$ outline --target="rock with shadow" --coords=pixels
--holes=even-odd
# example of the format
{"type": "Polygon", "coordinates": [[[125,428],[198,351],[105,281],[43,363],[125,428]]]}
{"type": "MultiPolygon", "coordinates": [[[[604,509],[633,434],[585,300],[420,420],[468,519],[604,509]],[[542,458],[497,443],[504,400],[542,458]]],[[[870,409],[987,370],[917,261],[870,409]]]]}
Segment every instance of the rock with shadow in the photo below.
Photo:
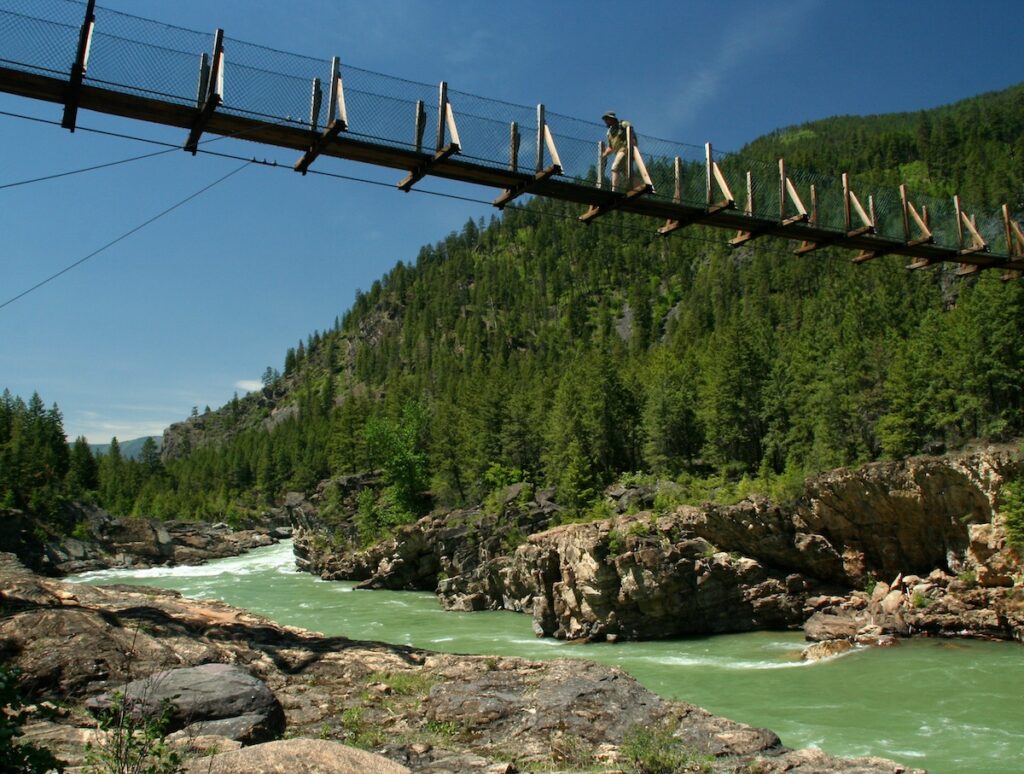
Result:
{"type": "Polygon", "coordinates": [[[130,711],[144,717],[159,717],[167,709],[168,731],[185,730],[191,733],[223,736],[245,743],[266,742],[277,738],[284,732],[285,718],[281,703],[265,683],[237,665],[214,663],[157,672],[145,678],[132,681],[119,690],[109,691],[88,700],[85,706],[96,715],[111,710],[121,700],[130,711]]]}

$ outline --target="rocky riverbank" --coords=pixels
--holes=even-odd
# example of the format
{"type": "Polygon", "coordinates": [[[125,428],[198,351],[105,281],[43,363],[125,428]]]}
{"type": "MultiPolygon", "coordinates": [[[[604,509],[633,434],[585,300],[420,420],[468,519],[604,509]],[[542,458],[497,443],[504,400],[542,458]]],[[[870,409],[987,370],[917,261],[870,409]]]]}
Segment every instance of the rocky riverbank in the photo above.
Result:
{"type": "Polygon", "coordinates": [[[144,518],[116,517],[100,508],[83,503],[71,502],[64,505],[60,514],[44,521],[20,511],[0,508],[0,546],[16,555],[25,565],[42,574],[59,576],[112,568],[145,568],[158,565],[165,566],[201,564],[212,559],[234,556],[290,537],[292,531],[286,520],[279,526],[233,529],[224,523],[213,524],[193,521],[165,521],[144,518]]]}
{"type": "Polygon", "coordinates": [[[588,523],[558,524],[560,511],[547,492],[533,493],[522,485],[510,489],[496,506],[430,516],[399,530],[393,539],[356,551],[344,533],[318,523],[313,507],[297,502],[291,512],[300,567],[330,579],[354,579],[367,588],[434,589],[447,608],[457,610],[507,609],[531,615],[538,635],[569,639],[641,639],[779,628],[796,628],[817,614],[850,617],[861,636],[932,634],[1024,639],[1024,565],[1019,552],[1008,545],[1000,511],[999,491],[1003,481],[1022,475],[1019,453],[1006,448],[956,456],[921,458],[834,471],[807,482],[802,496],[786,507],[756,497],[730,506],[685,506],[653,511],[657,487],[608,490],[607,501],[616,516],[588,523]]]}
{"type": "Polygon", "coordinates": [[[10,554],[0,556],[0,654],[6,664],[20,668],[19,689],[33,705],[24,740],[53,750],[73,766],[83,761],[85,743],[109,744],[88,710],[109,706],[114,691],[157,706],[165,693],[172,702],[170,741],[192,756],[190,771],[288,771],[473,772],[636,770],[645,745],[667,745],[683,770],[717,772],[902,772],[911,770],[882,759],[839,760],[817,750],[787,750],[773,733],[716,717],[693,705],[660,699],[619,670],[578,660],[535,663],[517,659],[436,654],[412,648],[323,636],[274,623],[221,603],[190,601],[173,592],[147,588],[95,587],[43,578],[28,572],[10,554]]]}

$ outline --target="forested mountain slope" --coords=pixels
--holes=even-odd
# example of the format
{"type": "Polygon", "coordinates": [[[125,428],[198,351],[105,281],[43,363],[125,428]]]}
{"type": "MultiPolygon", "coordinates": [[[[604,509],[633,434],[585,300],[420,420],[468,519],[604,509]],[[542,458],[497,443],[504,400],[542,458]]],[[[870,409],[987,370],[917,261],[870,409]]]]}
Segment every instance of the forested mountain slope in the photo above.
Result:
{"type": "MultiPolygon", "coordinates": [[[[385,526],[429,507],[477,501],[499,486],[519,480],[556,487],[559,502],[582,509],[615,478],[634,472],[690,481],[709,476],[756,479],[765,486],[829,467],[961,446],[976,439],[1006,440],[1024,432],[1024,282],[1001,282],[997,271],[958,281],[951,266],[909,273],[895,256],[855,266],[846,252],[823,250],[800,259],[786,242],[763,240],[731,252],[722,233],[693,228],[667,238],[655,235],[656,224],[614,212],[585,227],[571,204],[534,200],[487,222],[471,222],[374,283],[328,331],[313,333],[286,354],[282,373],[268,367],[264,389],[172,427],[164,437],[164,469],[118,490],[120,507],[151,515],[223,517],[251,514],[293,489],[313,491],[323,479],[374,469],[382,471],[385,493],[359,502],[366,521],[385,526]]],[[[1019,207],[1024,170],[1024,85],[928,112],[862,118],[840,117],[777,132],[751,144],[744,152],[834,174],[847,170],[876,185],[917,182],[928,194],[959,190],[993,211],[1005,200],[1019,207]]]]}
{"type": "MultiPolygon", "coordinates": [[[[1022,283],[1001,281],[994,272],[966,282],[951,278],[952,266],[911,274],[894,258],[856,267],[840,252],[795,258],[783,242],[766,242],[731,253],[719,234],[692,229],[680,237],[658,238],[649,222],[614,214],[589,227],[577,223],[575,207],[536,200],[486,224],[473,222],[395,268],[356,301],[335,329],[311,336],[286,355],[283,375],[268,374],[266,391],[204,419],[227,428],[252,416],[243,409],[261,402],[276,417],[168,463],[182,483],[203,478],[232,497],[254,486],[268,500],[288,488],[309,489],[324,477],[384,466],[397,484],[395,508],[417,508],[426,489],[447,504],[478,499],[498,484],[517,479],[557,486],[561,501],[581,506],[606,483],[628,470],[670,476],[710,470],[769,477],[966,444],[971,439],[1004,439],[1022,432],[1022,283]]],[[[989,208],[1020,196],[1024,170],[1024,90],[1023,86],[920,114],[831,119],[779,132],[753,143],[744,152],[771,158],[784,153],[793,167],[856,173],[878,184],[895,184],[910,170],[930,194],[958,188],[989,208]]]]}
{"type": "Polygon", "coordinates": [[[1024,134],[1021,130],[1021,117],[1024,113],[1024,83],[1001,92],[985,94],[934,110],[863,117],[842,116],[776,131],[750,144],[742,153],[772,162],[783,156],[794,169],[804,169],[832,175],[846,170],[868,183],[870,188],[906,184],[918,193],[949,195],[959,193],[965,200],[994,210],[1004,202],[1017,211],[1024,209],[1024,134]]]}

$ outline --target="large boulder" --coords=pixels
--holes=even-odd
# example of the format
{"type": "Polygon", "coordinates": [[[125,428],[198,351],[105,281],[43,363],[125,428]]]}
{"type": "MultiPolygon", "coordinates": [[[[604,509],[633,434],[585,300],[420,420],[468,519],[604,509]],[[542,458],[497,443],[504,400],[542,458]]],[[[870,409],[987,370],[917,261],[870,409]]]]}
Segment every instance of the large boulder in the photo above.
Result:
{"type": "Polygon", "coordinates": [[[509,559],[501,558],[483,564],[474,571],[443,580],[437,588],[444,605],[452,609],[476,609],[502,607],[532,614],[536,633],[566,639],[659,638],[699,633],[748,631],[759,628],[787,628],[803,621],[803,603],[811,586],[802,576],[775,571],[752,558],[722,553],[705,540],[679,535],[674,518],[655,519],[650,513],[641,513],[593,523],[563,525],[532,536],[509,559]]]}
{"type": "Polygon", "coordinates": [[[184,771],[190,774],[314,774],[405,774],[411,774],[409,769],[384,757],[336,742],[311,739],[290,739],[270,742],[191,761],[184,771]]]}
{"type": "Polygon", "coordinates": [[[189,726],[198,733],[216,733],[247,742],[260,742],[275,739],[283,733],[285,722],[283,709],[273,692],[260,680],[238,666],[229,664],[206,664],[199,666],[166,670],[129,683],[121,690],[108,692],[87,700],[86,705],[94,714],[109,711],[117,701],[124,701],[131,711],[145,717],[157,717],[168,709],[169,730],[174,731],[189,726]]]}

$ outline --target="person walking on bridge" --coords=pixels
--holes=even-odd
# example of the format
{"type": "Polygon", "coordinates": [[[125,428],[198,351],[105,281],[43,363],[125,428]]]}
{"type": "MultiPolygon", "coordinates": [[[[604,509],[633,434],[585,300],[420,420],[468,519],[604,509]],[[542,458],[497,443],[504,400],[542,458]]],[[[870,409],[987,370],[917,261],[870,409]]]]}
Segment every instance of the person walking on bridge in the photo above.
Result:
{"type": "Polygon", "coordinates": [[[631,149],[627,147],[627,138],[631,133],[633,146],[637,148],[637,140],[635,132],[626,132],[633,127],[630,122],[618,118],[615,112],[609,111],[604,114],[602,118],[607,128],[607,146],[603,152],[602,163],[604,158],[615,153],[611,171],[611,187],[614,192],[620,190],[620,178],[622,178],[627,166],[627,162],[631,149]]]}

